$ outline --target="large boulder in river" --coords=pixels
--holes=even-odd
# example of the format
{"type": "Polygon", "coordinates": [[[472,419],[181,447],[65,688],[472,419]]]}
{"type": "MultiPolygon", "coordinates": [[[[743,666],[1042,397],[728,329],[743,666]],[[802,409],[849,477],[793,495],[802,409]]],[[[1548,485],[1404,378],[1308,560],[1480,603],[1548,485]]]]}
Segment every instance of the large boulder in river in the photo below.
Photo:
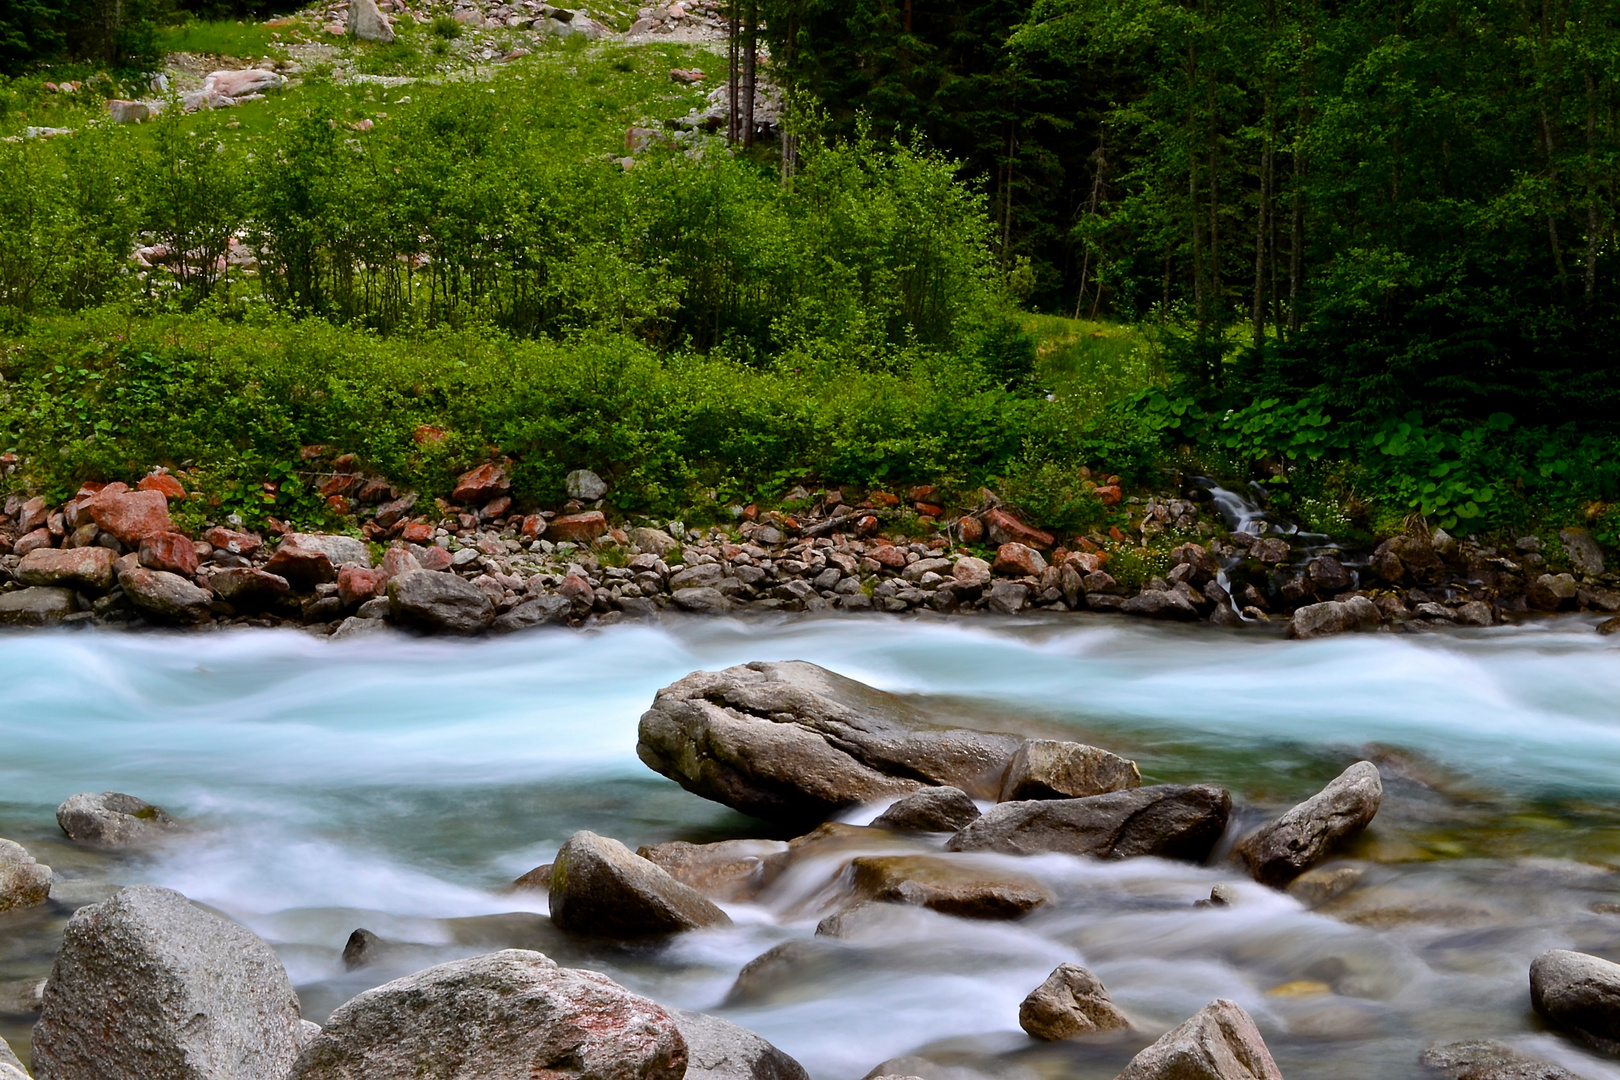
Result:
{"type": "Polygon", "coordinates": [[[971,796],[957,788],[946,786],[924,788],[898,800],[872,821],[873,826],[899,832],[956,832],[981,816],[981,812],[971,796]]]}
{"type": "Polygon", "coordinates": [[[752,1031],[719,1017],[681,1009],[669,1009],[689,1050],[685,1080],[808,1080],[808,1074],[797,1061],[752,1031]]]}
{"type": "Polygon", "coordinates": [[[1378,768],[1370,762],[1361,761],[1348,768],[1318,793],[1239,842],[1234,853],[1260,882],[1280,889],[1327,856],[1339,844],[1360,833],[1374,817],[1381,803],[1382,789],[1378,768]]]}
{"type": "Polygon", "coordinates": [[[637,753],[645,764],[695,793],[761,818],[799,823],[817,822],[848,806],[890,798],[932,785],[950,785],[980,797],[995,798],[1007,767],[1022,740],[1007,736],[943,727],[902,700],[809,663],[796,661],[777,663],[754,662],[716,672],[696,672],[663,689],[641,719],[637,753]]]}
{"type": "Polygon", "coordinates": [[[1021,854],[1059,852],[1115,859],[1147,855],[1201,862],[1206,859],[1225,829],[1231,806],[1230,794],[1223,788],[1209,785],[1159,785],[1076,799],[1009,802],[994,807],[953,837],[946,846],[950,851],[992,851],[1021,854]]]}
{"type": "Polygon", "coordinates": [[[1610,1055],[1620,1054],[1620,965],[1588,954],[1562,949],[1545,951],[1532,962],[1529,974],[1532,1005],[1547,1023],[1610,1055]]]}
{"type": "Polygon", "coordinates": [[[298,999],[277,956],[267,944],[241,926],[197,907],[179,893],[146,884],[125,888],[105,902],[80,909],[70,921],[44,993],[42,1015],[33,1030],[32,1059],[36,1080],[283,1080],[313,1027],[300,1019],[298,999]]]}
{"type": "Polygon", "coordinates": [[[422,630],[458,634],[474,634],[488,629],[496,618],[495,604],[483,590],[451,573],[425,570],[414,570],[389,580],[387,591],[391,617],[396,622],[422,630]]]}
{"type": "Polygon", "coordinates": [[[999,796],[1000,802],[1083,797],[1140,787],[1141,777],[1136,763],[1102,749],[1079,743],[1032,738],[1020,746],[1008,768],[999,796]]]}
{"type": "Polygon", "coordinates": [[[1129,1021],[1113,1002],[1100,980],[1086,968],[1070,963],[1062,963],[1044,981],[1026,997],[1019,1007],[1019,1023],[1026,1033],[1041,1040],[1055,1041],[1098,1032],[1121,1030],[1129,1027],[1129,1021]]]}
{"type": "Polygon", "coordinates": [[[1282,1076],[1252,1019],[1240,1006],[1230,1000],[1218,999],[1138,1054],[1115,1080],[1282,1080],[1282,1076]]]}
{"type": "Polygon", "coordinates": [[[631,852],[621,842],[583,830],[570,837],[554,859],[549,896],[551,919],[558,928],[572,934],[622,939],[664,935],[714,925],[730,925],[730,918],[710,901],[651,862],[631,852]]]}
{"type": "Polygon", "coordinates": [[[286,1080],[417,1080],[434,1077],[464,1080],[682,1080],[688,1065],[688,1048],[670,1012],[595,972],[562,968],[540,952],[508,949],[432,967],[365,992],[341,1005],[296,1061],[286,1080]]]}
{"type": "Polygon", "coordinates": [[[56,815],[59,825],[73,842],[89,847],[107,849],[142,846],[161,839],[178,828],[178,823],[163,809],[130,795],[118,792],[76,793],[59,806],[56,815]]]}
{"type": "Polygon", "coordinates": [[[0,839],[0,912],[42,904],[48,897],[52,880],[51,867],[38,863],[23,846],[7,839],[0,839]]]}

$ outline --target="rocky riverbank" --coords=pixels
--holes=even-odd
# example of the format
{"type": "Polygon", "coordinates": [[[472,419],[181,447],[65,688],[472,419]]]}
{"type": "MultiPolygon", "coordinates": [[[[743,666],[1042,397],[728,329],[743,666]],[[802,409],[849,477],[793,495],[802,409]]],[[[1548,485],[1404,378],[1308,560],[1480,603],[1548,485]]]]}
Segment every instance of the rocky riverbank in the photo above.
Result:
{"type": "Polygon", "coordinates": [[[1540,612],[1620,612],[1620,579],[1585,530],[1564,529],[1552,551],[1537,537],[1522,538],[1510,552],[1435,533],[1398,535],[1359,555],[1323,537],[1300,537],[1260,521],[1231,532],[1205,491],[1191,484],[1179,495],[1124,496],[1114,477],[1098,477],[1097,496],[1126,510],[1131,533],[1117,527],[1064,539],[1022,521],[987,490],[954,507],[930,486],[900,494],[835,488],[791,491],[782,510],[731,507],[731,524],[704,529],[613,514],[606,482],[587,470],[570,474],[570,500],[558,509],[516,508],[506,465],[494,461],[459,476],[451,499],[426,500],[361,471],[352,458],[314,447],[304,462],[332,512],[354,523],[355,536],[301,532],[271,518],[266,532],[247,531],[232,517],[186,534],[170,513],[198,514],[182,476],[156,471],[136,484],[87,484],[62,505],[14,494],[0,513],[0,625],[297,626],[343,638],[392,624],[422,633],[503,633],[549,624],[594,625],[673,612],[716,614],[799,612],[998,614],[1088,612],[1235,627],[1272,627],[1302,638],[1356,630],[1417,632],[1447,626],[1489,626],[1540,612]]]}

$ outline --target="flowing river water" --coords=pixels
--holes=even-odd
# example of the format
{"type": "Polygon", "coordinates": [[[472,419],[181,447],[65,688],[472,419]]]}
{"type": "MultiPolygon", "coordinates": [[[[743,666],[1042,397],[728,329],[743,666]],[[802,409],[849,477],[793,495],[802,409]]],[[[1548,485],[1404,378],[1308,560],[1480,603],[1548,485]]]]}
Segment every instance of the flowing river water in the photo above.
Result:
{"type": "MultiPolygon", "coordinates": [[[[1058,620],[695,620],[464,643],[382,636],[331,644],[292,631],[190,635],[37,634],[0,639],[0,834],[22,842],[59,875],[50,906],[0,917],[0,982],[43,978],[70,909],[135,880],[168,885],[239,920],[276,946],[314,1021],[357,991],[436,962],[507,946],[539,947],[567,965],[592,967],[661,1002],[715,1012],[755,1029],[801,1061],[816,1080],[855,1080],[894,1056],[934,1080],[1111,1078],[1137,1049],[1217,996],[1234,998],[1254,1015],[1289,1080],[1427,1077],[1418,1056],[1433,1041],[1505,1039],[1591,1079],[1620,1078],[1620,1069],[1540,1030],[1528,1008],[1527,965],[1541,949],[1566,946],[1620,959],[1620,851],[1620,652],[1581,618],[1435,635],[1355,635],[1311,641],[1071,616],[1058,620]],[[908,696],[963,724],[1068,735],[1135,757],[1148,783],[1210,781],[1233,789],[1238,829],[1303,798],[1359,756],[1379,762],[1386,794],[1375,825],[1345,856],[1364,871],[1355,889],[1318,911],[1246,880],[1225,865],[984,856],[1044,879],[1060,899],[1017,923],[977,922],[899,907],[845,939],[815,938],[816,923],[842,901],[838,858],[797,866],[752,903],[727,905],[735,926],[685,935],[658,947],[570,943],[548,927],[543,894],[504,891],[581,827],[637,844],[761,835],[759,823],[687,793],[644,768],[635,757],[637,719],[659,688],[695,669],[797,657],[908,696]],[[71,792],[122,789],[165,806],[191,826],[178,842],[144,857],[77,852],[56,830],[53,808],[71,792]],[[1035,1045],[1017,1027],[1017,1003],[1061,960],[1090,966],[1138,1027],[1131,1037],[1035,1045]],[[360,926],[398,945],[380,965],[346,972],[340,951],[360,926]],[[788,940],[804,943],[784,964],[731,989],[745,963],[788,940]],[[1194,907],[1220,881],[1237,892],[1229,908],[1194,907]]],[[[0,1016],[0,1032],[25,1055],[30,1016],[0,1016]]]]}

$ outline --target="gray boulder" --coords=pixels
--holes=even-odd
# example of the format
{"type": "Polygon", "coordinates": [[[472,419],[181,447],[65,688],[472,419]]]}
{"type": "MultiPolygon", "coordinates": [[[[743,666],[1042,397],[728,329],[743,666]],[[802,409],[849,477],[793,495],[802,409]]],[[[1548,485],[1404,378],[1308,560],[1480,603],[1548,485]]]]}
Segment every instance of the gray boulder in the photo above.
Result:
{"type": "Polygon", "coordinates": [[[273,949],[246,929],[192,904],[182,894],[152,886],[127,887],[105,902],[78,910],[69,922],[44,994],[42,1016],[33,1030],[32,1057],[36,1080],[283,1080],[312,1028],[299,1018],[299,1002],[273,949]]]}
{"type": "Polygon", "coordinates": [[[1140,787],[1141,777],[1136,763],[1102,749],[1083,744],[1056,740],[1032,739],[1020,746],[1007,771],[999,796],[1001,802],[1024,800],[1083,797],[1140,787]]]}
{"type": "Polygon", "coordinates": [[[1233,854],[1242,860],[1257,881],[1280,889],[1331,853],[1336,846],[1360,833],[1371,822],[1379,807],[1383,790],[1377,766],[1364,760],[1351,766],[1315,795],[1239,842],[1233,854]]]}
{"type": "Polygon", "coordinates": [[[496,615],[495,604],[483,590],[451,573],[425,570],[412,570],[389,580],[387,588],[391,616],[394,621],[424,631],[467,635],[479,633],[491,627],[496,615]]]}
{"type": "Polygon", "coordinates": [[[325,555],[334,569],[349,564],[356,564],[368,568],[372,565],[369,546],[362,540],[355,537],[331,534],[287,533],[281,544],[295,546],[325,555]]]}
{"type": "Polygon", "coordinates": [[[1115,859],[1147,855],[1201,862],[1206,860],[1225,829],[1231,806],[1230,794],[1223,788],[1207,785],[1159,785],[1077,799],[1000,803],[954,836],[946,845],[949,851],[992,851],[1021,854],[1059,852],[1115,859]]]}
{"type": "Polygon", "coordinates": [[[395,41],[395,34],[390,19],[382,13],[375,0],[349,0],[346,31],[358,39],[374,41],[385,44],[395,41]]]}
{"type": "Polygon", "coordinates": [[[1567,950],[1550,950],[1539,955],[1532,963],[1529,974],[1532,1006],[1550,1026],[1562,1030],[1606,1054],[1620,1055],[1620,965],[1591,955],[1567,950]]]}
{"type": "Polygon", "coordinates": [[[679,882],[655,864],[635,854],[618,841],[583,830],[574,834],[563,846],[554,860],[549,894],[551,919],[558,928],[570,934],[621,939],[664,935],[709,926],[731,924],[728,916],[694,889],[679,882]]]}
{"type": "Polygon", "coordinates": [[[1307,639],[1343,633],[1377,625],[1381,619],[1380,612],[1370,599],[1358,596],[1345,601],[1328,601],[1301,607],[1293,614],[1288,631],[1289,638],[1307,639]]]}
{"type": "Polygon", "coordinates": [[[495,618],[490,628],[495,632],[502,633],[519,631],[545,625],[565,625],[572,614],[572,603],[568,598],[553,594],[548,594],[525,601],[495,618]]]}
{"type": "Polygon", "coordinates": [[[808,1074],[798,1062],[752,1031],[724,1019],[702,1013],[679,1009],[669,1009],[688,1048],[687,1080],[808,1080],[808,1074]]]}
{"type": "Polygon", "coordinates": [[[681,1080],[688,1063],[688,1048],[670,1012],[595,972],[562,968],[540,952],[508,949],[432,967],[365,992],[341,1005],[294,1063],[287,1080],[416,1080],[426,1077],[496,1080],[538,1077],[561,1080],[681,1080]]]}
{"type": "Polygon", "coordinates": [[[1115,1080],[1282,1080],[1282,1076],[1252,1019],[1240,1006],[1230,1000],[1218,999],[1138,1054],[1115,1080]]]}
{"type": "Polygon", "coordinates": [[[569,473],[565,480],[566,490],[570,498],[586,502],[593,502],[606,497],[608,485],[593,470],[581,469],[569,473]]]}
{"type": "Polygon", "coordinates": [[[0,595],[0,625],[37,627],[57,622],[79,610],[74,590],[61,587],[31,587],[0,595]]]}
{"type": "Polygon", "coordinates": [[[42,904],[48,897],[52,879],[52,872],[49,866],[38,863],[24,847],[8,839],[0,839],[0,912],[42,904]]]}
{"type": "Polygon", "coordinates": [[[943,727],[906,702],[812,664],[794,661],[781,663],[752,663],[715,672],[697,672],[663,689],[641,719],[637,751],[643,763],[695,793],[764,819],[800,824],[820,821],[840,810],[938,785],[954,786],[980,798],[995,798],[1007,767],[1022,740],[1009,736],[943,727]]]}
{"type": "Polygon", "coordinates": [[[1121,1030],[1129,1027],[1129,1022],[1112,1001],[1102,983],[1086,968],[1070,963],[1062,963],[1046,979],[1024,999],[1019,1008],[1019,1025],[1032,1037],[1048,1041],[1055,1041],[1098,1032],[1121,1030]]]}
{"type": "Polygon", "coordinates": [[[1120,607],[1122,613],[1159,619],[1191,621],[1199,617],[1198,611],[1190,600],[1179,592],[1170,590],[1144,589],[1139,595],[1126,599],[1120,607]]]}
{"type": "Polygon", "coordinates": [[[118,575],[119,584],[134,604],[162,620],[183,623],[198,622],[207,618],[215,595],[176,573],[134,565],[122,567],[118,575]]]}
{"type": "Polygon", "coordinates": [[[1595,577],[1603,573],[1605,569],[1605,561],[1601,549],[1595,541],[1589,531],[1583,528],[1573,527],[1562,530],[1559,535],[1570,566],[1578,574],[1595,577]]]}
{"type": "Polygon", "coordinates": [[[677,588],[671,594],[675,604],[684,610],[701,614],[715,614],[727,612],[732,606],[730,600],[715,587],[697,587],[677,588]]]}
{"type": "Polygon", "coordinates": [[[982,815],[971,796],[955,787],[942,786],[925,788],[903,797],[890,806],[872,822],[872,826],[900,832],[957,832],[982,815]]]}
{"type": "Polygon", "coordinates": [[[178,823],[164,810],[131,795],[115,792],[74,794],[58,807],[56,816],[59,826],[76,843],[93,848],[120,848],[144,845],[159,840],[178,829],[178,823]]]}

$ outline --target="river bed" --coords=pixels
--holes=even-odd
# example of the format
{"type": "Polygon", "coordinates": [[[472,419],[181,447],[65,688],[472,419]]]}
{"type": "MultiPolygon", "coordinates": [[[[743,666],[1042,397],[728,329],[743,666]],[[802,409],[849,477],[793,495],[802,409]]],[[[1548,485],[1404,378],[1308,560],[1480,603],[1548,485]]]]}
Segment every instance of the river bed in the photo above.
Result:
{"type": "MultiPolygon", "coordinates": [[[[1218,996],[1252,1012],[1287,1078],[1428,1077],[1417,1057],[1433,1041],[1502,1037],[1593,1080],[1620,1079],[1620,1069],[1540,1030],[1529,1010],[1526,968],[1541,949],[1567,946],[1620,960],[1620,915],[1592,909],[1620,899],[1620,653],[1583,618],[1431,635],[1368,634],[1290,643],[1272,636],[1069,616],[1047,620],[702,620],[537,633],[471,643],[384,636],[332,643],[291,631],[201,635],[41,634],[0,638],[0,830],[57,870],[60,904],[0,918],[0,982],[44,977],[70,907],[137,880],[170,886],[241,921],[276,946],[314,1021],[357,991],[442,960],[511,945],[543,949],[565,964],[592,967],[668,1004],[717,1012],[756,1030],[802,1062],[816,1080],[857,1080],[887,1058],[923,1055],[931,1080],[1111,1078],[1140,1046],[1218,996]],[[842,941],[813,937],[817,921],[841,903],[837,859],[796,869],[752,903],[727,905],[735,926],[686,935],[662,947],[581,944],[560,938],[543,919],[545,896],[504,890],[582,827],[637,844],[762,835],[760,823],[684,792],[636,760],[636,721],[658,689],[695,669],[779,658],[808,660],[890,691],[919,696],[943,716],[970,725],[1065,734],[1136,758],[1148,783],[1207,781],[1229,785],[1246,824],[1301,800],[1359,756],[1379,762],[1386,792],[1375,826],[1346,854],[1363,876],[1352,892],[1314,912],[1231,871],[1150,860],[1104,863],[1061,856],[1001,860],[1046,881],[1060,900],[1018,923],[982,923],[898,908],[842,941]],[[1036,1045],[1017,1028],[1017,1003],[1061,960],[1089,965],[1139,1028],[1126,1038],[1036,1045]],[[148,857],[78,852],[58,834],[53,810],[69,793],[122,789],[164,806],[191,825],[183,839],[148,857]],[[360,926],[401,945],[381,965],[346,972],[340,951],[360,926]],[[804,942],[790,964],[731,992],[743,964],[783,941],[804,942]],[[1221,881],[1238,893],[1231,908],[1194,908],[1221,881]]],[[[30,1017],[0,1015],[0,1033],[25,1055],[30,1017]]]]}

